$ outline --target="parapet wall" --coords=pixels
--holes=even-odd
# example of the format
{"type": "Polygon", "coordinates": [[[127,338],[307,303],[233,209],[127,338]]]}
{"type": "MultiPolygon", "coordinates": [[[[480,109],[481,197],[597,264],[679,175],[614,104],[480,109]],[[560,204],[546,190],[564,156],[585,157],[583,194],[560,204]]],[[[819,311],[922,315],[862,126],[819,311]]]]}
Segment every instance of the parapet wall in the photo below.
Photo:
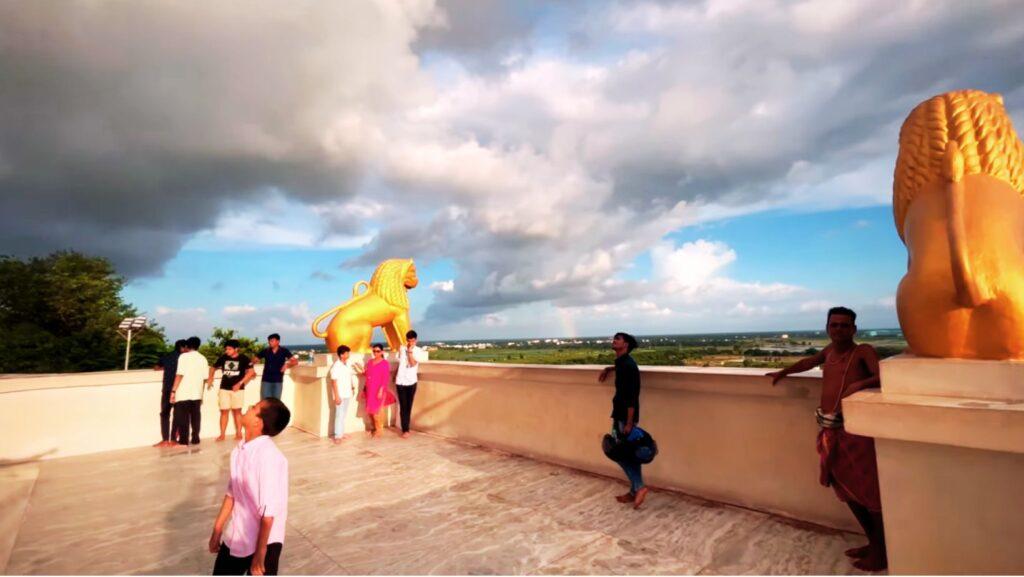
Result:
{"type": "MultiPolygon", "coordinates": [[[[796,375],[773,388],[762,370],[642,367],[641,424],[654,435],[661,451],[656,461],[644,470],[648,484],[834,527],[853,529],[853,519],[830,491],[819,486],[813,412],[820,394],[820,378],[796,375]]],[[[613,384],[596,382],[600,367],[484,364],[434,361],[422,364],[412,428],[613,477],[622,477],[623,473],[601,453],[600,439],[609,429],[613,384]]],[[[0,464],[30,459],[45,459],[149,445],[159,440],[158,420],[161,378],[158,370],[0,378],[0,464]]],[[[299,365],[286,376],[283,400],[293,409],[293,425],[315,434],[326,435],[331,417],[326,387],[326,367],[299,365]]],[[[218,434],[218,414],[215,391],[208,391],[202,410],[202,438],[209,439],[218,434]]],[[[362,429],[361,409],[355,408],[346,420],[348,431],[362,429]]],[[[259,401],[259,380],[246,387],[246,405],[259,401]]]]}
{"type": "MultiPolygon", "coordinates": [[[[0,464],[30,460],[56,458],[150,445],[160,440],[159,415],[161,408],[162,371],[146,370],[133,370],[71,374],[4,377],[0,382],[0,464]]],[[[217,403],[218,377],[212,390],[205,391],[201,412],[201,437],[208,440],[219,435],[219,411],[217,403]]],[[[246,407],[259,401],[260,386],[258,378],[245,388],[246,407]]],[[[283,399],[291,407],[295,388],[290,378],[286,374],[283,399]]],[[[228,424],[228,436],[233,434],[233,424],[228,424]]],[[[262,364],[256,367],[258,375],[262,370],[262,364]]]]}
{"type": "MultiPolygon", "coordinates": [[[[644,472],[646,481],[652,485],[838,528],[854,529],[854,519],[830,491],[818,485],[818,457],[814,446],[817,429],[813,414],[820,396],[821,379],[816,376],[794,376],[773,387],[762,369],[710,369],[642,366],[641,424],[657,439],[660,455],[644,472]]],[[[600,438],[609,431],[613,382],[597,383],[600,366],[564,366],[508,365],[433,361],[420,366],[421,380],[414,407],[413,428],[604,475],[623,477],[622,471],[602,454],[600,438]]]]}

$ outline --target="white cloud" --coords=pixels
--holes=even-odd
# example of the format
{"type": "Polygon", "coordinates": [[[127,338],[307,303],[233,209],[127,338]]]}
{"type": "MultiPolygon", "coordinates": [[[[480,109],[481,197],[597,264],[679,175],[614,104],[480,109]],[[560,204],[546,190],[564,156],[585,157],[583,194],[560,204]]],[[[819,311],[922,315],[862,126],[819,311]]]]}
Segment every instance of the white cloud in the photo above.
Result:
{"type": "Polygon", "coordinates": [[[813,300],[800,304],[799,310],[802,312],[825,313],[832,307],[837,306],[828,301],[822,300],[813,300]]]}
{"type": "Polygon", "coordinates": [[[174,308],[160,305],[155,308],[154,321],[160,324],[165,330],[165,334],[171,341],[192,336],[199,336],[203,338],[211,333],[214,325],[206,309],[202,307],[182,308],[174,308]]]}
{"type": "Polygon", "coordinates": [[[454,289],[454,280],[445,280],[443,281],[436,281],[431,284],[429,289],[442,292],[452,292],[454,289]]]}
{"type": "Polygon", "coordinates": [[[694,242],[689,242],[676,249],[670,242],[661,242],[651,249],[654,276],[656,280],[670,283],[679,287],[695,287],[705,284],[720,273],[728,265],[736,260],[736,253],[724,243],[701,239],[694,242]]]}

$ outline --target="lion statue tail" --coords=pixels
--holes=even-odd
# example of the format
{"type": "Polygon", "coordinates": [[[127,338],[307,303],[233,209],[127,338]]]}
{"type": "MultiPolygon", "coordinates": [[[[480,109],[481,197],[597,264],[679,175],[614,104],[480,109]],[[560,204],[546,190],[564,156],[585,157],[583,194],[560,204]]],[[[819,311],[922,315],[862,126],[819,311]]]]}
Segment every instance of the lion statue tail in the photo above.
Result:
{"type": "Polygon", "coordinates": [[[319,327],[324,319],[336,313],[341,309],[360,297],[368,293],[367,292],[360,293],[360,288],[365,287],[368,292],[370,288],[370,284],[365,281],[358,281],[353,287],[353,294],[352,298],[322,314],[316,317],[312,324],[311,329],[314,336],[318,338],[325,338],[329,335],[326,331],[320,332],[319,327]]]}

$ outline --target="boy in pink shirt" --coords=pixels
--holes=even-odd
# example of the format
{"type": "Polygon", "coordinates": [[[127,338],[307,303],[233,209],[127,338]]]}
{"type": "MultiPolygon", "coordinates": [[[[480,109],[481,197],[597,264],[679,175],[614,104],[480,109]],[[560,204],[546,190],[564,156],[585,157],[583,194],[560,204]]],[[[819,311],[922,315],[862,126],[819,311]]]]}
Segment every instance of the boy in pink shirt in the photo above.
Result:
{"type": "Polygon", "coordinates": [[[213,575],[277,575],[286,526],[288,491],[288,461],[271,439],[289,425],[290,411],[278,398],[265,398],[249,409],[241,418],[246,437],[230,454],[230,476],[223,504],[216,519],[209,543],[210,553],[217,553],[213,575]],[[224,533],[224,527],[230,516],[231,521],[224,533]]]}

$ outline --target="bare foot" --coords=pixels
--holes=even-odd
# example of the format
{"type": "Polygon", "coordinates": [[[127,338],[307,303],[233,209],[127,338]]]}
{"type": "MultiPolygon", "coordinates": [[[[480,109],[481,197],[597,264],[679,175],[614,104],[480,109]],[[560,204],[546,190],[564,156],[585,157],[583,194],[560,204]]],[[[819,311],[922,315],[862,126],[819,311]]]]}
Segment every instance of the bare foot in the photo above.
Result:
{"type": "Polygon", "coordinates": [[[163,441],[163,440],[151,446],[155,447],[163,447],[168,445],[168,441],[163,441]]]}
{"type": "Polygon", "coordinates": [[[215,439],[216,442],[220,442],[225,440],[225,435],[222,434],[215,439]]]}
{"type": "Polygon", "coordinates": [[[410,433],[408,432],[404,432],[401,434],[401,438],[405,439],[410,437],[410,433]]]}
{"type": "Polygon", "coordinates": [[[332,443],[335,445],[340,445],[343,439],[335,437],[337,438],[332,439],[332,443]]]}
{"type": "Polygon", "coordinates": [[[870,545],[864,545],[864,546],[852,548],[845,551],[845,555],[852,558],[856,559],[860,559],[865,557],[869,554],[870,550],[870,545]]]}
{"type": "Polygon", "coordinates": [[[643,503],[647,495],[648,491],[648,487],[643,487],[637,491],[634,500],[634,509],[639,509],[643,503]]]}
{"type": "Polygon", "coordinates": [[[241,440],[243,439],[243,435],[237,432],[234,438],[236,440],[241,440]]]}
{"type": "Polygon", "coordinates": [[[635,500],[635,495],[631,492],[614,497],[620,503],[631,503],[635,500]]]}
{"type": "Polygon", "coordinates": [[[880,555],[877,555],[873,552],[869,552],[868,556],[862,559],[857,560],[853,562],[853,566],[863,571],[870,572],[876,572],[881,571],[887,568],[887,560],[880,555]]]}

